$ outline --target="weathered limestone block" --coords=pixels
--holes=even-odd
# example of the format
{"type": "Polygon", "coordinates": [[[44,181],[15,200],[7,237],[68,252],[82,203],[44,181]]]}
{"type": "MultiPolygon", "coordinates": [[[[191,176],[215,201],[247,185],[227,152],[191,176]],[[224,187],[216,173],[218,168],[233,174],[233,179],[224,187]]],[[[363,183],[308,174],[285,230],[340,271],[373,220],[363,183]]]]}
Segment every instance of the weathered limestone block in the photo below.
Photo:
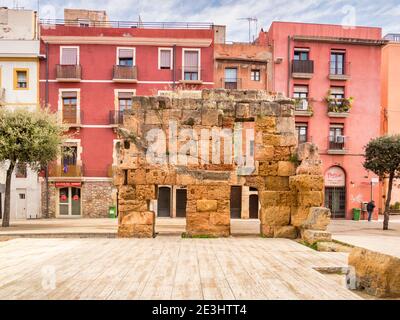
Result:
{"type": "Polygon", "coordinates": [[[134,211],[123,216],[120,221],[118,231],[118,237],[136,237],[140,238],[145,237],[154,237],[155,216],[154,212],[148,211],[134,211]]]}
{"type": "Polygon", "coordinates": [[[287,161],[279,161],[278,164],[278,176],[289,177],[289,176],[293,176],[295,173],[295,166],[293,162],[287,161]]]}
{"type": "Polygon", "coordinates": [[[273,160],[274,156],[274,147],[270,145],[265,145],[260,143],[255,145],[255,160],[258,161],[264,161],[273,160]]]}
{"type": "Polygon", "coordinates": [[[144,168],[141,168],[133,170],[128,170],[127,177],[127,181],[129,185],[143,184],[146,183],[146,171],[144,168]]]}
{"type": "Polygon", "coordinates": [[[220,114],[219,110],[213,109],[211,110],[202,110],[201,121],[202,125],[207,126],[217,126],[219,125],[219,121],[221,117],[219,116],[220,114]]]}
{"type": "Polygon", "coordinates": [[[197,205],[196,205],[198,213],[199,212],[204,212],[217,211],[218,205],[217,200],[197,200],[197,205]]]}
{"type": "Polygon", "coordinates": [[[277,117],[276,128],[277,132],[283,134],[287,133],[292,134],[295,132],[295,121],[294,117],[279,117],[278,119],[277,117]]]}
{"type": "Polygon", "coordinates": [[[155,185],[136,185],[136,198],[142,200],[151,200],[156,199],[156,189],[155,185]]]}
{"type": "Polygon", "coordinates": [[[307,191],[305,192],[299,192],[297,198],[297,202],[298,206],[303,207],[318,207],[322,206],[323,202],[323,192],[321,191],[307,191]]]}
{"type": "Polygon", "coordinates": [[[189,200],[199,200],[203,199],[212,200],[221,200],[230,198],[230,186],[225,184],[219,185],[189,185],[187,189],[188,189],[187,196],[189,200]]]}
{"type": "Polygon", "coordinates": [[[323,190],[324,184],[324,179],[322,175],[314,175],[302,174],[300,175],[296,175],[289,178],[290,187],[292,190],[305,192],[308,191],[319,191],[323,190]]]}
{"type": "Polygon", "coordinates": [[[308,218],[310,207],[302,207],[292,206],[291,215],[291,224],[294,226],[301,228],[305,220],[308,218]]]}
{"type": "Polygon", "coordinates": [[[260,131],[264,133],[275,133],[276,131],[276,117],[270,116],[266,116],[264,117],[259,117],[256,119],[255,126],[256,131],[260,131]]]}
{"type": "Polygon", "coordinates": [[[119,206],[118,208],[120,213],[122,213],[132,211],[146,211],[148,210],[148,206],[147,201],[143,200],[129,200],[121,199],[119,202],[119,206]]]}
{"type": "Polygon", "coordinates": [[[294,195],[291,191],[261,191],[263,192],[259,192],[259,198],[261,205],[262,209],[263,207],[274,206],[292,206],[296,204],[296,201],[294,195]]]}
{"type": "Polygon", "coordinates": [[[250,118],[250,107],[249,103],[238,103],[236,104],[235,113],[235,117],[238,119],[245,119],[250,118]]]}
{"type": "Polygon", "coordinates": [[[310,229],[315,230],[326,231],[328,226],[330,222],[330,218],[331,214],[330,209],[323,207],[311,207],[309,211],[309,214],[307,218],[304,222],[302,226],[303,229],[310,229]]]}
{"type": "Polygon", "coordinates": [[[376,252],[362,248],[356,248],[358,247],[352,249],[348,261],[349,265],[355,268],[356,277],[358,288],[363,289],[369,294],[381,297],[400,297],[400,258],[381,253],[376,252]]]}
{"type": "Polygon", "coordinates": [[[298,231],[296,227],[292,226],[275,226],[274,229],[274,238],[278,238],[295,239],[298,237],[298,231]]]}
{"type": "Polygon", "coordinates": [[[310,230],[306,229],[308,230],[302,230],[301,233],[302,239],[306,242],[310,244],[313,244],[319,241],[331,241],[332,237],[331,238],[331,233],[325,231],[315,230],[310,230]]]}
{"type": "Polygon", "coordinates": [[[317,146],[311,143],[304,143],[300,144],[296,150],[296,152],[298,159],[302,163],[298,167],[296,171],[297,175],[307,174],[312,175],[322,175],[322,163],[320,159],[317,146]]]}
{"type": "Polygon", "coordinates": [[[274,160],[283,161],[289,161],[291,157],[292,153],[292,152],[290,147],[284,147],[278,146],[280,147],[275,147],[274,152],[274,160]]]}
{"type": "Polygon", "coordinates": [[[280,146],[285,146],[289,147],[296,146],[297,144],[297,137],[292,133],[288,134],[282,134],[280,137],[280,146]]]}
{"type": "Polygon", "coordinates": [[[260,115],[263,116],[272,116],[277,117],[281,116],[281,106],[279,103],[273,102],[266,102],[262,101],[260,105],[260,115]]]}
{"type": "Polygon", "coordinates": [[[125,172],[123,170],[119,169],[115,169],[113,172],[113,184],[118,187],[123,185],[125,180],[125,172]]]}
{"type": "Polygon", "coordinates": [[[278,174],[278,162],[274,161],[266,161],[268,162],[262,161],[259,162],[258,170],[258,174],[261,176],[277,176],[278,174]]]}
{"type": "Polygon", "coordinates": [[[152,125],[158,125],[162,123],[162,115],[160,111],[156,110],[148,110],[146,111],[145,120],[145,124],[152,125]]]}
{"type": "Polygon", "coordinates": [[[289,177],[275,176],[267,176],[265,179],[265,186],[267,190],[274,191],[289,191],[289,177]]]}
{"type": "Polygon", "coordinates": [[[183,110],[182,115],[181,123],[187,125],[197,125],[201,124],[201,112],[198,110],[183,110]]]}
{"type": "Polygon", "coordinates": [[[270,206],[266,207],[262,207],[260,213],[260,220],[262,224],[264,224],[272,226],[285,226],[289,225],[291,212],[291,207],[289,206],[270,206]]]}
{"type": "Polygon", "coordinates": [[[135,200],[136,198],[136,190],[134,186],[130,185],[124,185],[119,188],[119,199],[128,200],[135,200]]]}

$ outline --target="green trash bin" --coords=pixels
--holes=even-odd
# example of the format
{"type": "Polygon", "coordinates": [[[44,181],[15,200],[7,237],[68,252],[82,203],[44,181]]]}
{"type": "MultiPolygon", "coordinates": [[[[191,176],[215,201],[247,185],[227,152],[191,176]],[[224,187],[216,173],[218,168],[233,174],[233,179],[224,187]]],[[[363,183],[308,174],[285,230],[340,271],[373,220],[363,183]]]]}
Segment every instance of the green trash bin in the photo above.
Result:
{"type": "Polygon", "coordinates": [[[116,218],[116,207],[114,206],[110,206],[109,209],[109,218],[116,218]]]}
{"type": "Polygon", "coordinates": [[[362,209],[357,208],[353,208],[353,220],[358,221],[360,220],[361,210],[362,209]]]}

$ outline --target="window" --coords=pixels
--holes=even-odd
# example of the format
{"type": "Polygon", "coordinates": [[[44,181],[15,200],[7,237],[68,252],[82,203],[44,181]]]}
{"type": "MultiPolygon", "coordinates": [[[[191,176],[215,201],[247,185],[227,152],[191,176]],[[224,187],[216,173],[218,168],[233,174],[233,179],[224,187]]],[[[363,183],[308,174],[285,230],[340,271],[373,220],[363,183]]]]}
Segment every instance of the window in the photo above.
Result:
{"type": "Polygon", "coordinates": [[[183,79],[187,81],[194,81],[199,80],[199,73],[200,69],[199,68],[200,64],[199,61],[200,51],[198,50],[183,50],[183,79]]]}
{"type": "Polygon", "coordinates": [[[73,124],[77,123],[77,92],[63,92],[62,95],[62,110],[63,122],[73,124]]]}
{"type": "Polygon", "coordinates": [[[330,74],[335,75],[344,75],[345,73],[345,52],[341,51],[331,51],[330,64],[330,74]]]}
{"type": "Polygon", "coordinates": [[[307,142],[307,137],[308,125],[305,123],[298,123],[300,124],[296,124],[296,131],[298,139],[298,144],[307,142]]]}
{"type": "Polygon", "coordinates": [[[302,61],[309,60],[309,49],[299,48],[295,48],[294,51],[294,60],[298,60],[302,61]]]}
{"type": "Polygon", "coordinates": [[[254,81],[260,81],[260,70],[251,70],[251,80],[254,81]]]}
{"type": "Polygon", "coordinates": [[[293,98],[296,100],[295,109],[301,111],[307,111],[309,106],[308,103],[308,86],[301,86],[295,85],[294,87],[293,98]]]}
{"type": "Polygon", "coordinates": [[[339,100],[344,98],[344,87],[331,87],[330,92],[331,92],[331,96],[333,99],[337,99],[339,100]]]}
{"type": "Polygon", "coordinates": [[[334,150],[340,150],[344,149],[344,144],[345,140],[344,133],[344,126],[341,124],[331,124],[329,132],[329,149],[334,150]]]}
{"type": "Polygon", "coordinates": [[[135,65],[134,59],[135,57],[135,52],[134,48],[117,48],[117,64],[120,66],[126,66],[131,67],[135,65]]]}
{"type": "Polygon", "coordinates": [[[82,27],[89,27],[90,23],[89,20],[83,19],[78,19],[79,23],[79,26],[82,27]]]}
{"type": "Polygon", "coordinates": [[[225,89],[237,89],[237,80],[238,82],[237,75],[237,68],[225,68],[224,72],[225,80],[224,78],[224,83],[225,89]]]}
{"type": "Polygon", "coordinates": [[[16,166],[15,171],[16,169],[15,175],[16,173],[16,178],[27,178],[27,167],[25,163],[18,163],[16,166]]]}
{"type": "Polygon", "coordinates": [[[26,197],[27,196],[23,193],[20,193],[19,195],[19,199],[24,200],[26,197]]]}
{"type": "Polygon", "coordinates": [[[132,101],[133,93],[131,92],[119,92],[118,95],[118,101],[119,111],[131,110],[132,108],[132,101]]]}
{"type": "Polygon", "coordinates": [[[63,65],[78,65],[79,63],[79,48],[77,47],[61,47],[60,50],[61,57],[60,58],[60,64],[63,65]]]}
{"type": "Polygon", "coordinates": [[[172,69],[172,49],[170,48],[159,48],[159,69],[172,69]]]}
{"type": "Polygon", "coordinates": [[[14,90],[21,90],[28,89],[28,69],[14,69],[14,90]]]}

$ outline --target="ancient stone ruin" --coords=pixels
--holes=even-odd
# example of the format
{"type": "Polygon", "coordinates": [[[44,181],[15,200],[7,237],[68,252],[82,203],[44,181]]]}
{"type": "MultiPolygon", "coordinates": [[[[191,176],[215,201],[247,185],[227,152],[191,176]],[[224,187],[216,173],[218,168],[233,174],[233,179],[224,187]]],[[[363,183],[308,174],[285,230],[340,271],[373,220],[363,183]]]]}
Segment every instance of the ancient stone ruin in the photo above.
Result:
{"type": "Polygon", "coordinates": [[[279,96],[269,96],[263,91],[249,90],[203,90],[201,99],[158,97],[134,97],[133,108],[125,113],[119,131],[121,142],[118,149],[118,167],[114,175],[114,184],[118,187],[119,237],[153,237],[154,233],[157,199],[163,196],[163,187],[185,191],[185,208],[177,208],[186,214],[186,236],[208,236],[225,237],[230,235],[230,221],[232,212],[231,195],[235,187],[242,187],[258,194],[260,227],[260,232],[264,237],[296,238],[302,235],[310,237],[314,240],[319,237],[326,240],[326,227],[329,222],[330,211],[321,207],[323,200],[323,179],[317,147],[309,143],[297,146],[293,101],[279,96]]]}

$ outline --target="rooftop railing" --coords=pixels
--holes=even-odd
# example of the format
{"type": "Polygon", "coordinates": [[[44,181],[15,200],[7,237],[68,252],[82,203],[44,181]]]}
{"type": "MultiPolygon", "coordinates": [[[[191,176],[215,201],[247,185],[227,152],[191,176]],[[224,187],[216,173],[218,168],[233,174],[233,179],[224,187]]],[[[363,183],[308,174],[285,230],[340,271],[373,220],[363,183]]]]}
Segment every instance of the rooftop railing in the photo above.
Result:
{"type": "Polygon", "coordinates": [[[84,28],[86,27],[109,28],[129,28],[152,29],[213,29],[213,23],[203,22],[151,22],[129,21],[112,21],[76,20],[52,19],[41,19],[40,21],[41,25],[50,26],[54,25],[67,26],[75,26],[84,28]]]}

